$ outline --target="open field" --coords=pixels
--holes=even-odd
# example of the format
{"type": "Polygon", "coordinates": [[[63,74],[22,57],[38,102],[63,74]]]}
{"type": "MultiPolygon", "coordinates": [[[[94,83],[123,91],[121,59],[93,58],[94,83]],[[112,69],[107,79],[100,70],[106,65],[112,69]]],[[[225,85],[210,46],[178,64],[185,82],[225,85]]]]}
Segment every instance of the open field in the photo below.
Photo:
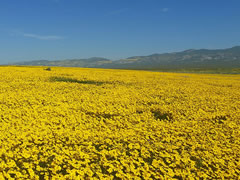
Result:
{"type": "Polygon", "coordinates": [[[159,72],[73,68],[54,68],[50,71],[46,71],[43,67],[0,67],[0,179],[114,179],[224,179],[237,179],[240,175],[240,75],[167,73],[159,72]]]}
{"type": "Polygon", "coordinates": [[[178,68],[180,69],[154,69],[150,71],[157,72],[166,72],[183,73],[189,73],[206,74],[240,74],[240,68],[217,68],[213,69],[205,68],[206,69],[202,68],[188,68],[184,69],[178,68]]]}

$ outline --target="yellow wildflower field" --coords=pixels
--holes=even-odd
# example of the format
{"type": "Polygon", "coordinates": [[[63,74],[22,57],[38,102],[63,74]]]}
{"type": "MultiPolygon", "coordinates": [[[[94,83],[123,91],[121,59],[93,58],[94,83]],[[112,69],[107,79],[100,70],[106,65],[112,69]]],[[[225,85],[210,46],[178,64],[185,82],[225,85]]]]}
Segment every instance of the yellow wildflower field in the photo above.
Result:
{"type": "Polygon", "coordinates": [[[240,75],[187,74],[121,70],[113,70],[78,68],[68,68],[56,67],[47,72],[43,67],[0,67],[0,179],[140,179],[237,179],[240,175],[240,75]]]}

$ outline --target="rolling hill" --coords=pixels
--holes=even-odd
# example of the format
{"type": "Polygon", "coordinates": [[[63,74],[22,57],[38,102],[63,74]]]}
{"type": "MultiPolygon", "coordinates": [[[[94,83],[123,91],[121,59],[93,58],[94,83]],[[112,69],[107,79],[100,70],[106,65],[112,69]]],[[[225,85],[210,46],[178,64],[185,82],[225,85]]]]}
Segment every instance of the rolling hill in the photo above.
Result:
{"type": "Polygon", "coordinates": [[[168,53],[158,54],[154,54],[147,56],[136,56],[114,61],[105,58],[97,57],[86,59],[72,59],[52,61],[44,60],[32,61],[15,63],[11,65],[19,65],[42,66],[53,66],[76,67],[101,68],[124,69],[142,69],[147,70],[156,69],[171,69],[204,68],[240,68],[240,46],[236,46],[231,48],[225,49],[218,49],[214,50],[206,49],[198,49],[200,50],[191,49],[180,52],[168,53]]]}

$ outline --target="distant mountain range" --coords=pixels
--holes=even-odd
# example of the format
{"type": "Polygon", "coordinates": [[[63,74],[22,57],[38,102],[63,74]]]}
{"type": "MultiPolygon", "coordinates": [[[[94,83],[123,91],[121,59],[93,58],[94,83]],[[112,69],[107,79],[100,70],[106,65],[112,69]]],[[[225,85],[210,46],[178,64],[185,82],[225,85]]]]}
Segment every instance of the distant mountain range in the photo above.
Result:
{"type": "Polygon", "coordinates": [[[86,59],[72,59],[52,61],[44,60],[29,61],[16,63],[10,65],[18,65],[41,66],[53,66],[76,67],[101,68],[120,69],[139,69],[146,70],[169,69],[206,68],[240,68],[240,46],[236,46],[231,48],[225,49],[218,49],[214,50],[204,49],[194,50],[196,49],[190,49],[185,51],[172,53],[154,54],[147,56],[136,56],[114,61],[104,58],[97,57],[86,59]]]}

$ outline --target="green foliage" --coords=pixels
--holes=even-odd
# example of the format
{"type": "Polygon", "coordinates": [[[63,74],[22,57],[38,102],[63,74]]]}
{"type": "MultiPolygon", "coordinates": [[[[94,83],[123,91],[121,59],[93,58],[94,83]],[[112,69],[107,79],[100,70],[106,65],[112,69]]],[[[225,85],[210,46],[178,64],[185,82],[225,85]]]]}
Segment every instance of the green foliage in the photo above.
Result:
{"type": "Polygon", "coordinates": [[[74,78],[64,77],[52,77],[51,76],[50,81],[55,82],[67,82],[74,83],[87,84],[100,85],[104,83],[104,82],[95,81],[87,80],[79,80],[74,78]]]}

